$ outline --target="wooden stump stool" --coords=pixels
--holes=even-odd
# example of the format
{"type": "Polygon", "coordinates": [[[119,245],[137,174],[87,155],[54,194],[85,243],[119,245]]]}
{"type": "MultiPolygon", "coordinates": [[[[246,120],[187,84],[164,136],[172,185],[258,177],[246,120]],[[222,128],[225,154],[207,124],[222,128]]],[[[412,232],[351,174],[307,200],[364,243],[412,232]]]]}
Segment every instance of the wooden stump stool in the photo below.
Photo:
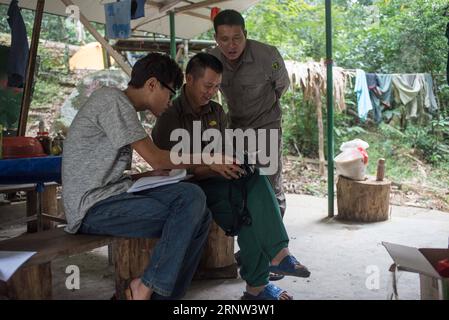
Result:
{"type": "Polygon", "coordinates": [[[203,255],[195,277],[195,279],[237,278],[237,266],[234,257],[234,237],[230,237],[226,236],[224,231],[213,221],[211,225],[209,235],[205,246],[203,255]]]}
{"type": "Polygon", "coordinates": [[[387,180],[379,181],[372,177],[370,177],[363,181],[356,181],[340,176],[339,175],[337,185],[337,191],[338,219],[345,220],[363,222],[372,222],[389,220],[389,210],[390,190],[391,182],[387,180]]]}
{"type": "MultiPolygon", "coordinates": [[[[237,278],[237,267],[234,260],[234,238],[226,236],[224,232],[218,226],[215,222],[212,222],[211,227],[200,263],[195,275],[193,279],[214,279],[237,278]]],[[[142,275],[145,268],[149,263],[153,251],[158,239],[127,239],[114,244],[113,249],[113,255],[115,263],[116,291],[116,299],[125,299],[125,290],[130,280],[142,275]]]]}

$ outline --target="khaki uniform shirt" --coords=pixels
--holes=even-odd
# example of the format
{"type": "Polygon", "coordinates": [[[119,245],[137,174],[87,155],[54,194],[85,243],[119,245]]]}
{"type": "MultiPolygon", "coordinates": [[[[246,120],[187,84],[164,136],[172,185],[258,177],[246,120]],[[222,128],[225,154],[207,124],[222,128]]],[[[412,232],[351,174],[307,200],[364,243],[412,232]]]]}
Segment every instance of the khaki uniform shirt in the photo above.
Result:
{"type": "MultiPolygon", "coordinates": [[[[170,141],[170,135],[173,130],[180,128],[187,130],[190,136],[191,142],[191,148],[193,148],[193,121],[201,121],[201,137],[205,130],[212,128],[219,130],[222,134],[223,138],[226,127],[226,115],[222,107],[218,103],[211,101],[206,105],[202,107],[199,114],[195,114],[186,97],[185,92],[185,87],[183,87],[180,96],[175,99],[172,104],[158,119],[152,131],[152,137],[155,144],[160,148],[165,150],[169,150],[179,142],[177,141],[170,141]]],[[[205,141],[201,143],[201,151],[209,142],[205,141]]]]}
{"type": "Polygon", "coordinates": [[[287,71],[283,60],[279,52],[275,47],[252,40],[247,40],[246,47],[238,64],[234,67],[228,63],[217,46],[210,53],[216,56],[224,65],[224,70],[222,80],[221,90],[225,97],[229,108],[229,127],[246,129],[251,128],[257,129],[262,128],[280,128],[281,124],[281,110],[279,100],[282,95],[287,89],[290,83],[287,71]]]}

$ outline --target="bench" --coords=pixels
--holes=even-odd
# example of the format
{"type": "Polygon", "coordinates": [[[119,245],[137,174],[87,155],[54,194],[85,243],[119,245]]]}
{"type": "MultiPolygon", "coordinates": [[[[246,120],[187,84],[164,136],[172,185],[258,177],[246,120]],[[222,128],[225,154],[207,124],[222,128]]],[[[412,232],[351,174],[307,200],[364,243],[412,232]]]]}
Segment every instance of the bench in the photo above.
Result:
{"type": "Polygon", "coordinates": [[[26,233],[18,237],[6,240],[0,242],[0,251],[35,251],[37,253],[21,266],[7,282],[0,282],[0,296],[12,299],[52,299],[52,286],[51,263],[54,259],[78,254],[90,251],[96,248],[107,245],[114,244],[119,238],[89,235],[72,235],[65,233],[61,228],[35,233],[26,233]]]}
{"type": "MultiPolygon", "coordinates": [[[[111,247],[115,271],[115,284],[116,290],[115,295],[117,299],[125,299],[125,290],[130,279],[141,276],[148,263],[153,249],[158,239],[126,238],[80,234],[74,235],[68,234],[61,228],[57,228],[35,233],[26,233],[16,238],[0,241],[0,251],[33,251],[38,252],[24,263],[6,283],[0,280],[0,296],[9,299],[52,299],[52,283],[51,262],[55,259],[83,253],[107,245],[111,247]]],[[[223,238],[224,233],[213,223],[208,241],[196,278],[235,278],[238,270],[233,262],[233,238],[223,238]],[[222,253],[210,254],[214,249],[222,253]]]]}

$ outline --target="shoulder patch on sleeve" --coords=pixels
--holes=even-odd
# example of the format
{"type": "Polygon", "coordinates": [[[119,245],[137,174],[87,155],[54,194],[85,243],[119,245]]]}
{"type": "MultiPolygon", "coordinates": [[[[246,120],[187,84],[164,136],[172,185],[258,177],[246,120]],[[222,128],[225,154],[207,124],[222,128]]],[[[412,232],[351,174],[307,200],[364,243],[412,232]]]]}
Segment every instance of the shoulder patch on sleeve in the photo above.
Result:
{"type": "Polygon", "coordinates": [[[272,68],[273,70],[277,70],[281,67],[280,66],[279,62],[276,61],[272,63],[272,68]]]}

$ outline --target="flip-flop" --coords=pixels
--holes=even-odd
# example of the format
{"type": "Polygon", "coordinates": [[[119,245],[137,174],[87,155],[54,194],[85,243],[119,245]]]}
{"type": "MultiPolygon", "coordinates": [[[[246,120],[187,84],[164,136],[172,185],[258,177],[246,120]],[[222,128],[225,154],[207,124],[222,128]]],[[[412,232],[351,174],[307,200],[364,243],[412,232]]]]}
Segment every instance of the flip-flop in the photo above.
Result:
{"type": "Polygon", "coordinates": [[[273,273],[290,276],[302,277],[306,278],[310,276],[310,271],[303,265],[294,257],[294,256],[291,255],[287,256],[281,261],[279,265],[275,266],[271,265],[268,270],[273,273]]]}
{"type": "Polygon", "coordinates": [[[270,283],[265,286],[265,288],[257,295],[253,295],[245,291],[240,299],[245,300],[284,300],[280,298],[283,293],[286,293],[289,298],[285,300],[293,300],[293,297],[288,294],[287,291],[282,289],[271,283],[270,283]]]}
{"type": "Polygon", "coordinates": [[[269,277],[269,281],[278,281],[284,278],[285,277],[284,275],[271,272],[270,271],[269,277]]]}

